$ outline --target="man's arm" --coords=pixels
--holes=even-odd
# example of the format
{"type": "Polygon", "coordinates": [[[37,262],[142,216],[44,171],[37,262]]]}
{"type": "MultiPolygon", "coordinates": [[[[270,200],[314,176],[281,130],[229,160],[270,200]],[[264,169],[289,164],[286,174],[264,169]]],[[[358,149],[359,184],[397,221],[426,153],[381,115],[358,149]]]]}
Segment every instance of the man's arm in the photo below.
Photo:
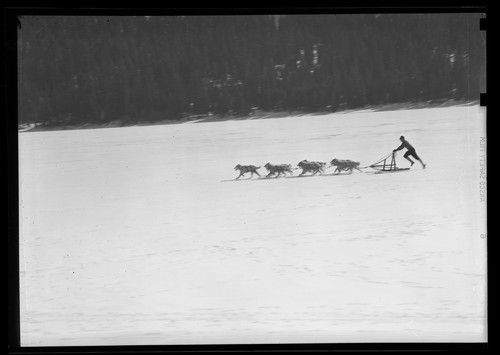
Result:
{"type": "Polygon", "coordinates": [[[405,146],[404,141],[399,147],[393,150],[393,152],[398,151],[404,148],[404,144],[405,146]]]}

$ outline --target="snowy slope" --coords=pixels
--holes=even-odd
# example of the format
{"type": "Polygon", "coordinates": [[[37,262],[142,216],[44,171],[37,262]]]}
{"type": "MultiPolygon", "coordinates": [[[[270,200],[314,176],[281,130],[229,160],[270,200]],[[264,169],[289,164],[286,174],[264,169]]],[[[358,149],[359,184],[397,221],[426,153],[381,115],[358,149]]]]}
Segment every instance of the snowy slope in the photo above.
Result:
{"type": "MultiPolygon", "coordinates": [[[[485,136],[485,111],[477,106],[303,116],[269,119],[69,131],[20,133],[21,299],[22,345],[161,344],[319,342],[473,342],[486,340],[486,238],[486,204],[479,199],[480,138],[485,136]],[[409,172],[386,174],[355,173],[349,175],[231,181],[239,174],[233,169],[236,164],[296,163],[303,159],[329,162],[333,158],[357,160],[366,167],[399,145],[399,135],[405,135],[429,167],[423,171],[417,162],[409,172]]],[[[399,153],[398,164],[405,167],[409,165],[399,153]]]]}

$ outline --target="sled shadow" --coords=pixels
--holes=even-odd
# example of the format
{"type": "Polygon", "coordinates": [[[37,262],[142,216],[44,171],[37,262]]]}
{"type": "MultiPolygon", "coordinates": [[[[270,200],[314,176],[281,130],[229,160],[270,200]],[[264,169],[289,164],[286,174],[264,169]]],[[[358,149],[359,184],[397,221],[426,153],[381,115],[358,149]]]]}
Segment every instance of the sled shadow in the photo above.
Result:
{"type": "Polygon", "coordinates": [[[278,177],[273,177],[265,178],[267,177],[255,178],[235,179],[231,179],[221,180],[221,182],[243,181],[267,181],[274,180],[287,179],[306,178],[321,177],[342,176],[348,176],[353,174],[343,173],[338,174],[330,173],[332,174],[312,175],[298,175],[294,176],[278,177]]]}

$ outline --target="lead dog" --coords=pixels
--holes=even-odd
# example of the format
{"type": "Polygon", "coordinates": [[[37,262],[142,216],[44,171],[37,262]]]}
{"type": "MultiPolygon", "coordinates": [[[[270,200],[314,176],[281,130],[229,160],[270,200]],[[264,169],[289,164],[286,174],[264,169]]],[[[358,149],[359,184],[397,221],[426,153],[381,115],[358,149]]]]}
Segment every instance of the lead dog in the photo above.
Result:
{"type": "Polygon", "coordinates": [[[308,172],[313,172],[313,176],[314,175],[319,172],[321,174],[325,173],[323,169],[326,164],[327,163],[319,162],[310,162],[306,160],[303,160],[296,165],[301,168],[303,172],[298,176],[301,176],[308,172]]]}
{"type": "Polygon", "coordinates": [[[338,172],[339,173],[342,171],[349,171],[350,175],[352,173],[353,169],[356,169],[361,172],[359,168],[360,163],[350,160],[340,160],[335,158],[331,161],[331,165],[336,167],[334,173],[338,172]]]}
{"type": "Polygon", "coordinates": [[[259,167],[252,165],[241,165],[239,164],[235,166],[234,170],[238,170],[240,171],[240,175],[235,179],[238,179],[245,174],[249,172],[251,173],[250,179],[251,178],[252,178],[254,173],[258,175],[260,178],[260,175],[257,170],[261,168],[259,165],[259,167]]]}
{"type": "Polygon", "coordinates": [[[269,163],[267,163],[263,166],[270,172],[266,176],[266,178],[276,174],[276,178],[280,176],[282,174],[286,176],[286,173],[293,175],[292,168],[290,164],[280,164],[276,165],[269,163]]]}

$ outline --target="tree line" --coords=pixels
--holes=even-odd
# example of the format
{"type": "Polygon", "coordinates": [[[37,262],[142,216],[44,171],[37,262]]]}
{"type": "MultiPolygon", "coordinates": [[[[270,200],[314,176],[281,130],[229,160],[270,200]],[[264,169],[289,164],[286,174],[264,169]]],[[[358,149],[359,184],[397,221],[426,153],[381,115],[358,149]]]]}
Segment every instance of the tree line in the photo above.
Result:
{"type": "Polygon", "coordinates": [[[49,125],[110,122],[119,120],[125,124],[148,121],[176,120],[189,115],[247,115],[255,109],[272,110],[332,111],[380,104],[448,99],[476,100],[485,84],[485,55],[484,40],[479,29],[479,14],[441,14],[290,15],[202,16],[23,16],[20,20],[21,27],[18,31],[19,113],[21,123],[43,123],[49,125]]]}

